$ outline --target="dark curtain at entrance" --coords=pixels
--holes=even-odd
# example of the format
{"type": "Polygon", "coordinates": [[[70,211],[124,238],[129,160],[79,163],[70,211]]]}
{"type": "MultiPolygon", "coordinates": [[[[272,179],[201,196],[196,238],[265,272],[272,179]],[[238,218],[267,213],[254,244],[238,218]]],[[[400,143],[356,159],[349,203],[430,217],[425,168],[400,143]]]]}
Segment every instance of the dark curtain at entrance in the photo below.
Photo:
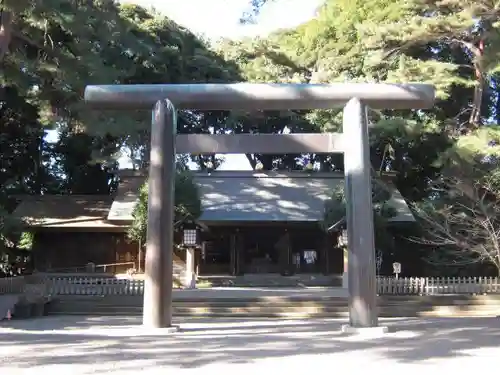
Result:
{"type": "Polygon", "coordinates": [[[231,274],[236,276],[244,274],[245,261],[244,263],[244,247],[243,238],[240,232],[238,231],[235,233],[231,234],[230,248],[231,256],[231,274]]]}
{"type": "Polygon", "coordinates": [[[239,231],[238,231],[235,236],[235,250],[237,262],[236,263],[235,271],[236,275],[243,275],[245,271],[244,266],[245,268],[244,259],[244,244],[243,237],[239,231]]]}
{"type": "Polygon", "coordinates": [[[287,231],[280,239],[276,245],[276,249],[278,250],[279,254],[279,262],[282,275],[289,275],[293,274],[294,270],[292,265],[291,252],[290,235],[287,231]]]}

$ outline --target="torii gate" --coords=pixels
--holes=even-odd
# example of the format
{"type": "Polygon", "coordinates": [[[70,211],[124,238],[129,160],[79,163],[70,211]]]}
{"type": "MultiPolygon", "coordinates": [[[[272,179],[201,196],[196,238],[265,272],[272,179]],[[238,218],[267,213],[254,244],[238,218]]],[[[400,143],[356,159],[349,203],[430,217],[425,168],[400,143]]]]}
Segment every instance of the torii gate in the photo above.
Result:
{"type": "Polygon", "coordinates": [[[422,84],[371,84],[363,83],[341,84],[286,84],[238,83],[234,84],[168,84],[88,86],[85,91],[85,101],[95,108],[128,110],[153,108],[149,181],[149,195],[143,324],[155,328],[167,328],[172,326],[172,265],[175,153],[215,154],[256,153],[260,154],[313,153],[326,153],[341,152],[345,154],[345,177],[347,208],[348,240],[348,278],[350,326],[356,328],[378,327],[376,299],[376,264],[374,242],[371,178],[368,132],[367,106],[378,109],[423,109],[431,107],[436,99],[434,86],[422,84]],[[208,110],[248,110],[327,109],[344,106],[343,119],[343,133],[303,134],[235,134],[223,135],[201,134],[176,134],[177,120],[176,109],[208,110]]]}

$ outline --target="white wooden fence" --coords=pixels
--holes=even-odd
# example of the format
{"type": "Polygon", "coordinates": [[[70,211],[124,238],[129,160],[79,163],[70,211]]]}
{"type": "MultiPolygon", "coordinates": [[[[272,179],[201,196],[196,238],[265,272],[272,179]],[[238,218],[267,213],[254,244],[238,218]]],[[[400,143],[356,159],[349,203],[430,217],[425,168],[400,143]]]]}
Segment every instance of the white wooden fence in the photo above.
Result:
{"type": "MultiPolygon", "coordinates": [[[[118,279],[110,277],[75,276],[39,277],[25,276],[27,277],[0,278],[0,294],[43,293],[50,296],[61,295],[120,295],[139,296],[144,294],[144,280],[118,279]]],[[[392,277],[377,277],[377,294],[382,295],[432,295],[455,294],[487,294],[500,293],[500,278],[494,277],[445,278],[441,277],[413,277],[396,279],[392,277]]]]}
{"type": "Polygon", "coordinates": [[[487,294],[500,293],[500,278],[498,277],[411,277],[401,278],[397,279],[393,277],[377,277],[377,291],[379,295],[432,295],[455,294],[487,294]]]}
{"type": "MultiPolygon", "coordinates": [[[[425,277],[419,278],[415,277],[394,279],[394,277],[377,277],[377,291],[379,295],[432,295],[455,294],[473,294],[500,293],[500,278],[485,277],[455,278],[433,278],[425,277]]],[[[144,291],[144,280],[139,280],[117,279],[97,277],[55,277],[49,279],[48,286],[48,292],[52,295],[142,295],[144,291]]]]}
{"type": "Polygon", "coordinates": [[[24,277],[20,276],[16,277],[14,277],[0,278],[0,295],[5,294],[20,294],[24,293],[26,283],[24,277]]]}
{"type": "Polygon", "coordinates": [[[107,277],[55,277],[48,279],[48,286],[47,290],[49,295],[127,295],[131,296],[138,295],[143,295],[144,291],[144,280],[122,279],[118,279],[107,277]]]}

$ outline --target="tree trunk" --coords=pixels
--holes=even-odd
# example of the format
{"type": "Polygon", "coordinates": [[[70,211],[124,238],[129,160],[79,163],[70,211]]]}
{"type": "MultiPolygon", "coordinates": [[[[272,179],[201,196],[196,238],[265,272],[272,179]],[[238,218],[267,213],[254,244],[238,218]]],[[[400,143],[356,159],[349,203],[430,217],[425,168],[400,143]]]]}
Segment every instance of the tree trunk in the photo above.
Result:
{"type": "Polygon", "coordinates": [[[256,161],[255,157],[251,154],[245,154],[250,164],[252,169],[255,170],[256,166],[256,161]]]}
{"type": "Polygon", "coordinates": [[[480,119],[481,113],[481,109],[482,101],[484,86],[484,79],[483,81],[482,78],[480,83],[479,81],[474,91],[473,107],[472,110],[469,121],[474,127],[479,127],[480,125],[481,117],[480,119]]]}
{"type": "Polygon", "coordinates": [[[485,83],[484,74],[484,70],[482,65],[482,61],[484,53],[484,41],[485,40],[481,39],[477,46],[472,43],[464,41],[459,42],[474,55],[474,67],[476,79],[477,82],[474,91],[471,114],[469,118],[469,130],[473,130],[480,126],[481,120],[481,108],[482,104],[483,94],[485,83]]]}
{"type": "Polygon", "coordinates": [[[3,9],[0,13],[0,62],[2,62],[8,51],[9,47],[12,37],[12,33],[13,17],[12,12],[3,9]]]}
{"type": "MultiPolygon", "coordinates": [[[[472,111],[469,119],[469,123],[475,128],[479,127],[481,124],[481,109],[482,105],[485,82],[484,75],[480,68],[480,63],[476,63],[476,75],[477,83],[474,90],[473,100],[472,107],[472,111]]],[[[482,57],[483,52],[479,48],[480,54],[479,58],[482,57]]]]}
{"type": "Polygon", "coordinates": [[[272,155],[261,155],[260,158],[260,162],[261,162],[263,167],[262,169],[266,171],[270,171],[273,170],[273,160],[274,160],[272,155]]]}

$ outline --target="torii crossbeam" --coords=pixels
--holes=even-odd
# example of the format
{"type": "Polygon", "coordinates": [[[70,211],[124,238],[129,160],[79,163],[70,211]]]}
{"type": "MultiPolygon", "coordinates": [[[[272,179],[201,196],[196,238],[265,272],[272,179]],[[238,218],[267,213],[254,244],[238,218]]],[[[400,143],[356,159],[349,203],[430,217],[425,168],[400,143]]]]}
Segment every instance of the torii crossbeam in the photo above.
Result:
{"type": "Polygon", "coordinates": [[[376,300],[376,274],[367,111],[367,107],[379,109],[423,109],[432,107],[435,100],[434,86],[423,84],[373,84],[363,83],[316,85],[310,84],[265,84],[239,83],[235,84],[196,84],[118,85],[88,86],[85,91],[85,101],[93,107],[100,109],[153,109],[149,182],[148,229],[147,237],[143,325],[160,328],[170,327],[172,323],[172,264],[175,155],[179,153],[211,154],[220,153],[257,153],[261,154],[296,153],[324,153],[343,152],[345,156],[345,174],[348,233],[348,257],[349,318],[351,327],[376,327],[378,323],[376,300]],[[343,133],[305,134],[238,134],[220,135],[200,134],[176,135],[176,109],[211,110],[256,110],[327,109],[344,106],[343,133]]]}

